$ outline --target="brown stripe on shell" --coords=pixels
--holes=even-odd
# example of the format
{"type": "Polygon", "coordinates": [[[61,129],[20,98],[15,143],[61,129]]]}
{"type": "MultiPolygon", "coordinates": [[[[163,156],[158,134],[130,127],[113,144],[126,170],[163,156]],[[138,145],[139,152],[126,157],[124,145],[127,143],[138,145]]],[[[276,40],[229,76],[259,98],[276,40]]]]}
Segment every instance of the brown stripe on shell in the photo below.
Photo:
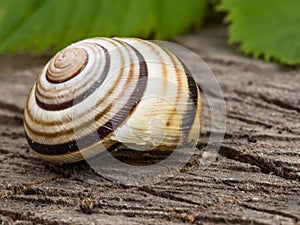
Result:
{"type": "Polygon", "coordinates": [[[67,81],[78,75],[85,67],[88,61],[88,54],[86,50],[79,48],[70,48],[63,50],[56,55],[50,62],[47,69],[46,76],[47,81],[51,83],[62,83],[67,81]]]}
{"type": "MultiPolygon", "coordinates": [[[[37,93],[35,94],[35,98],[37,103],[39,107],[45,110],[52,111],[57,111],[66,109],[71,107],[74,105],[79,103],[95,92],[100,85],[102,84],[106,77],[107,76],[110,65],[110,58],[107,49],[102,46],[98,45],[98,46],[102,48],[105,53],[106,60],[106,64],[105,65],[99,80],[93,83],[91,87],[87,89],[88,90],[78,96],[74,99],[65,102],[54,104],[48,104],[44,102],[40,101],[41,100],[37,97],[37,93]]],[[[40,96],[41,94],[38,90],[38,88],[36,88],[36,92],[38,92],[40,96]]]]}
{"type": "MultiPolygon", "coordinates": [[[[159,61],[162,67],[162,74],[164,79],[167,80],[168,80],[168,71],[165,63],[163,63],[163,58],[161,54],[156,48],[157,47],[155,44],[155,48],[153,43],[146,41],[140,40],[138,40],[142,42],[147,46],[154,52],[155,52],[159,59],[159,61]]],[[[163,91],[166,92],[167,88],[167,82],[163,82],[163,91]]],[[[161,46],[160,49],[162,49],[161,46]]]]}
{"type": "MultiPolygon", "coordinates": [[[[37,124],[45,126],[55,126],[68,123],[72,123],[74,121],[63,121],[65,120],[54,121],[50,122],[50,121],[39,120],[35,118],[32,117],[28,110],[28,107],[26,107],[25,110],[31,121],[33,121],[37,124]]],[[[72,130],[64,130],[63,132],[59,133],[54,133],[52,136],[49,132],[49,134],[46,134],[51,137],[55,137],[59,135],[63,135],[70,134],[72,130]]],[[[43,136],[41,132],[33,130],[29,127],[27,123],[26,122],[26,126],[30,132],[36,135],[43,136]]],[[[91,112],[91,110],[80,113],[76,116],[79,117],[79,118],[91,112]]],[[[102,112],[97,115],[96,116],[95,122],[96,121],[100,118],[103,113],[104,112],[102,112]]],[[[96,108],[100,105],[102,104],[103,100],[102,101],[98,101],[95,105],[96,108]]],[[[113,85],[106,96],[109,96],[113,91],[113,85]]],[[[129,72],[129,74],[133,74],[133,68],[131,65],[129,72]]],[[[109,111],[109,110],[112,106],[112,104],[111,104],[103,111],[109,111]]],[[[113,43],[110,39],[106,40],[108,41],[116,47],[117,47],[117,45],[113,43]]],[[[126,83],[130,83],[131,79],[132,81],[132,76],[130,76],[126,83]]],[[[126,90],[126,86],[121,94],[122,97],[126,90]]],[[[130,54],[130,62],[133,62],[133,58],[130,54]]],[[[126,47],[128,46],[121,42],[119,43],[126,47]]],[[[86,127],[87,123],[85,123],[85,126],[81,126],[80,128],[86,127]]],[[[117,86],[120,80],[118,80],[115,86],[117,86]]],[[[120,71],[119,75],[121,75],[123,71],[120,71]]]]}
{"type": "MultiPolygon", "coordinates": [[[[50,138],[61,136],[67,136],[72,135],[74,130],[72,126],[70,129],[66,129],[62,130],[59,132],[51,133],[47,133],[47,137],[50,138]]],[[[114,87],[118,85],[121,80],[122,79],[118,79],[115,85],[111,85],[111,87],[106,94],[101,100],[96,103],[95,108],[96,108],[103,103],[104,99],[105,99],[112,94],[111,93],[114,91],[114,87]]],[[[93,122],[97,121],[110,110],[113,105],[111,102],[103,111],[97,114],[94,121],[91,121],[93,122]]],[[[37,130],[34,130],[29,127],[26,121],[25,120],[25,124],[28,130],[33,134],[37,136],[43,137],[44,133],[37,130]]],[[[84,129],[84,128],[89,126],[91,122],[89,121],[88,121],[78,126],[80,127],[76,127],[77,130],[84,129]]],[[[35,123],[42,125],[49,125],[49,122],[40,120],[36,120],[35,119],[35,123]]],[[[80,114],[76,115],[77,119],[91,112],[92,110],[93,109],[89,109],[89,111],[85,111],[80,114]]],[[[65,121],[56,121],[51,123],[51,125],[55,126],[59,125],[64,124],[67,122],[65,121]]],[[[123,58],[122,61],[121,69],[119,72],[118,77],[120,77],[123,73],[123,69],[125,64],[123,58]]],[[[129,76],[128,82],[130,82],[133,76],[129,76]]],[[[30,113],[29,115],[31,120],[34,120],[34,119],[30,113]]],[[[116,48],[118,46],[113,43],[111,44],[114,44],[116,48]]],[[[123,93],[122,94],[124,93],[126,89],[123,89],[123,93]]],[[[74,122],[71,119],[70,123],[74,122]]],[[[121,55],[121,52],[119,52],[119,55],[121,55]]],[[[75,101],[74,104],[75,106],[75,101]]]]}
{"type": "MultiPolygon", "coordinates": [[[[177,92],[175,101],[175,105],[179,105],[176,103],[178,103],[180,99],[179,100],[179,95],[182,84],[181,76],[178,75],[182,73],[182,72],[178,67],[178,65],[175,60],[176,59],[175,56],[174,56],[168,51],[162,48],[167,54],[171,60],[172,62],[172,64],[176,71],[177,85],[177,92]]],[[[174,109],[174,113],[171,114],[166,124],[168,126],[170,125],[175,113],[176,109],[174,109]]]]}
{"type": "MultiPolygon", "coordinates": [[[[80,130],[90,126],[91,124],[92,123],[98,121],[98,120],[109,112],[113,106],[113,103],[110,103],[104,110],[100,112],[95,116],[95,120],[86,122],[81,124],[80,126],[76,127],[76,130],[80,130]]],[[[52,133],[47,133],[47,137],[50,138],[61,136],[67,136],[72,135],[74,131],[74,130],[73,126],[69,129],[65,129],[58,132],[52,133]]],[[[116,83],[113,85],[111,87],[106,94],[101,100],[96,103],[95,108],[96,108],[103,103],[104,99],[105,99],[112,94],[111,93],[115,90],[114,88],[118,85],[121,80],[119,78],[116,83]]],[[[32,133],[37,136],[44,136],[44,133],[36,130],[32,130],[32,129],[28,127],[28,130],[32,133]]],[[[83,114],[89,114],[93,109],[88,110],[90,111],[86,111],[81,114],[75,116],[79,118],[83,116],[83,114]]],[[[118,75],[119,77],[123,73],[123,69],[121,69],[118,75]]],[[[129,76],[128,82],[130,82],[131,79],[132,81],[132,76],[129,76]]],[[[65,122],[63,121],[56,121],[61,123],[59,123],[59,124],[63,124],[65,122]]],[[[126,90],[126,88],[124,88],[122,93],[123,95],[126,90]]],[[[58,125],[58,123],[53,123],[54,126],[58,125]]],[[[40,123],[44,126],[46,124],[40,123]]],[[[28,125],[27,122],[26,125],[28,125]]],[[[124,61],[123,64],[124,66],[124,61]]],[[[74,121],[69,121],[72,122],[74,121]]]]}
{"type": "MultiPolygon", "coordinates": [[[[168,73],[167,64],[163,63],[163,58],[160,52],[154,47],[152,43],[150,44],[149,42],[141,40],[146,45],[154,52],[155,52],[159,59],[161,63],[160,63],[162,67],[162,74],[164,79],[167,80],[169,75],[168,73]]],[[[176,71],[176,76],[178,83],[178,84],[180,87],[182,82],[181,80],[181,76],[178,75],[180,70],[179,71],[178,66],[174,59],[175,57],[170,52],[165,49],[161,47],[160,46],[160,50],[164,51],[169,57],[170,58],[172,62],[172,67],[173,65],[176,71]]],[[[171,114],[168,119],[166,123],[166,126],[169,127],[176,111],[176,109],[174,109],[174,113],[171,114]]],[[[176,106],[179,101],[179,89],[181,88],[177,88],[175,103],[176,106]]],[[[163,91],[166,92],[167,90],[167,88],[168,82],[163,82],[163,91]]]]}
{"type": "Polygon", "coordinates": [[[191,73],[184,63],[179,59],[178,59],[184,68],[188,83],[189,92],[189,96],[187,105],[192,104],[193,104],[193,108],[192,113],[188,110],[186,112],[183,117],[182,124],[182,130],[183,144],[186,144],[186,142],[190,132],[196,116],[197,116],[197,112],[198,104],[201,104],[200,102],[198,103],[199,95],[199,91],[198,86],[191,73]]]}
{"type": "MultiPolygon", "coordinates": [[[[65,86],[62,86],[61,88],[49,89],[45,88],[41,83],[39,78],[37,85],[38,83],[38,89],[40,89],[44,91],[45,92],[50,93],[52,93],[48,96],[43,96],[42,94],[43,98],[47,98],[51,99],[54,97],[51,94],[54,94],[58,92],[59,91],[65,90],[65,86]]],[[[84,43],[86,44],[94,46],[95,44],[98,48],[99,46],[104,52],[104,54],[106,54],[102,47],[104,47],[94,43],[84,43]]],[[[95,53],[96,50],[94,48],[90,47],[89,51],[93,52],[92,53],[92,54],[96,54],[95,53]]],[[[51,63],[49,62],[43,70],[45,70],[45,74],[47,73],[48,65],[51,63]]],[[[81,82],[81,87],[86,85],[86,84],[90,82],[88,81],[83,84],[81,82]]],[[[64,95],[61,97],[65,97],[64,95]]]]}
{"type": "Polygon", "coordinates": [[[134,51],[138,57],[139,63],[140,68],[138,81],[136,85],[135,89],[127,102],[124,106],[120,111],[128,112],[128,114],[124,114],[122,115],[116,116],[109,121],[104,125],[97,129],[97,136],[94,131],[94,133],[85,136],[77,140],[73,140],[69,142],[60,144],[50,145],[38,143],[33,141],[25,132],[28,142],[32,149],[40,154],[49,155],[62,155],[78,151],[80,150],[76,142],[79,142],[84,146],[80,146],[81,148],[85,148],[94,144],[100,139],[104,139],[106,137],[112,132],[114,127],[118,126],[127,119],[128,116],[132,113],[136,106],[139,102],[145,90],[147,82],[148,72],[147,65],[141,53],[136,49],[132,46],[126,43],[126,45],[130,46],[134,51]],[[114,121],[114,124],[111,122],[114,121]]]}
{"type": "MultiPolygon", "coordinates": [[[[28,111],[27,111],[30,118],[32,121],[34,118],[35,123],[45,125],[51,125],[49,126],[55,125],[59,125],[67,122],[65,121],[54,121],[52,122],[48,121],[44,121],[38,120],[30,115],[28,111]]],[[[88,42],[88,44],[96,45],[101,48],[102,48],[105,54],[105,57],[108,57],[109,55],[107,50],[102,46],[98,44],[88,42]]],[[[105,72],[108,73],[110,65],[110,56],[109,59],[106,65],[105,66],[103,71],[107,71],[105,72]]],[[[117,48],[117,45],[112,42],[111,39],[107,38],[101,38],[101,39],[111,43],[112,44],[117,48]]],[[[44,98],[49,98],[48,96],[44,96],[38,91],[38,88],[36,88],[36,92],[44,98]]],[[[52,90],[43,89],[45,88],[41,85],[39,85],[37,86],[47,92],[51,91],[52,90]]],[[[89,80],[88,79],[87,81],[79,86],[84,87],[89,83],[89,80]]],[[[99,83],[99,87],[101,84],[97,79],[96,83],[99,83]]],[[[67,95],[63,95],[60,97],[64,97],[67,95]]],[[[103,75],[103,82],[105,77],[103,75]]],[[[60,89],[56,89],[53,91],[58,90],[60,89]]],[[[109,58],[106,58],[106,62],[107,60],[109,58]]],[[[78,115],[81,116],[82,116],[82,114],[78,115]]],[[[86,97],[88,97],[87,95],[86,97]]],[[[72,101],[74,101],[73,99],[72,101]]]]}

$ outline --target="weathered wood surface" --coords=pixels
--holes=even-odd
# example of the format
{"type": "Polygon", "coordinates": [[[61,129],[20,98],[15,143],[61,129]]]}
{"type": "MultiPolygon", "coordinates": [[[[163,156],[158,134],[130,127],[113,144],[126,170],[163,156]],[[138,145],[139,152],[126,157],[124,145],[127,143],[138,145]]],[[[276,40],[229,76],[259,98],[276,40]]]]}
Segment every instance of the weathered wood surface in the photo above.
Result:
{"type": "MultiPolygon", "coordinates": [[[[46,163],[36,157],[27,144],[22,129],[22,113],[27,95],[41,68],[50,57],[31,57],[17,56],[12,58],[7,56],[0,56],[0,163],[0,224],[181,224],[185,223],[204,224],[300,224],[300,69],[281,66],[252,59],[240,55],[237,51],[226,46],[226,31],[224,27],[214,27],[204,29],[198,33],[176,38],[177,42],[190,48],[202,57],[211,68],[221,84],[227,104],[227,129],[225,139],[216,161],[205,170],[198,169],[197,163],[201,155],[201,150],[197,150],[193,158],[177,176],[161,183],[143,187],[119,185],[106,180],[93,171],[85,162],[70,166],[63,166],[46,163]],[[89,207],[84,210],[79,207],[93,205],[92,214],[87,214],[89,207]]],[[[207,104],[203,103],[203,125],[199,149],[205,146],[209,132],[209,112],[207,104]]]]}

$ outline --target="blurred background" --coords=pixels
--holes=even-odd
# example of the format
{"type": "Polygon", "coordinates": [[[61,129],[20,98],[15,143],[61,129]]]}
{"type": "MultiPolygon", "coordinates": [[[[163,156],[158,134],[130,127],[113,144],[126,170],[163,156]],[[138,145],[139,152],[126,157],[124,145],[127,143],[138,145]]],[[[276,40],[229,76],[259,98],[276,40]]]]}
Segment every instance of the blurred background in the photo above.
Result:
{"type": "Polygon", "coordinates": [[[300,63],[300,15],[297,11],[300,7],[300,0],[242,0],[186,0],[182,1],[164,0],[41,0],[0,0],[0,53],[29,53],[38,54],[46,51],[55,52],[71,43],[88,37],[103,36],[110,37],[114,36],[125,37],[132,36],[147,39],[160,39],[169,40],[176,36],[191,32],[198,31],[212,20],[228,24],[228,44],[237,43],[238,48],[244,53],[252,57],[275,61],[279,63],[293,65],[300,63]]]}

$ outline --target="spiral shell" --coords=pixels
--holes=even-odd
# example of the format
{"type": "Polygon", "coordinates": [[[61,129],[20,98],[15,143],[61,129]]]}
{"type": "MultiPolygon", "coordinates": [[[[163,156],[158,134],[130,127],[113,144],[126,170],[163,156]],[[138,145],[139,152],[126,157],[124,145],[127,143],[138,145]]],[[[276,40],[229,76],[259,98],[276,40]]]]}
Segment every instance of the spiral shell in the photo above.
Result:
{"type": "Polygon", "coordinates": [[[83,159],[82,153],[91,157],[95,155],[95,148],[100,145],[106,149],[113,150],[119,143],[144,149],[151,148],[157,149],[172,148],[186,144],[199,136],[201,111],[200,94],[198,87],[186,67],[170,52],[151,42],[133,38],[91,38],[72,44],[56,54],[46,65],[41,72],[28,97],[24,114],[24,125],[26,137],[31,148],[43,159],[54,162],[75,162],[83,159]]]}

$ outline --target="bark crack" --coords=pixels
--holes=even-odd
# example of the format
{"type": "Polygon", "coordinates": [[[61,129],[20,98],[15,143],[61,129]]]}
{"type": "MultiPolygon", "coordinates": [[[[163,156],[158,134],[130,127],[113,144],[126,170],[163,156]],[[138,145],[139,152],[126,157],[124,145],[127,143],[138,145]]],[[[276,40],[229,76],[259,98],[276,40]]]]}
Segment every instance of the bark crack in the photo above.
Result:
{"type": "Polygon", "coordinates": [[[190,204],[199,206],[199,203],[185,198],[175,196],[169,193],[156,190],[149,188],[151,187],[142,186],[144,187],[139,187],[139,190],[143,191],[147,193],[157,197],[161,197],[166,199],[174,201],[183,202],[190,204]]]}
{"type": "Polygon", "coordinates": [[[295,223],[296,225],[299,220],[299,217],[293,215],[289,213],[284,212],[273,209],[264,208],[256,207],[252,205],[250,205],[246,203],[241,203],[241,207],[242,206],[249,209],[253,210],[267,213],[275,215],[277,215],[290,218],[294,221],[294,225],[295,223]]]}
{"type": "Polygon", "coordinates": [[[276,105],[277,106],[281,108],[283,108],[289,110],[294,110],[298,112],[298,113],[300,112],[300,108],[296,106],[294,106],[290,104],[279,99],[265,97],[267,96],[260,94],[259,97],[266,102],[270,104],[276,105]]]}
{"type": "Polygon", "coordinates": [[[290,168],[284,166],[281,162],[268,159],[262,157],[254,154],[252,154],[246,151],[241,151],[237,149],[230,147],[226,146],[222,146],[219,152],[219,154],[229,159],[237,160],[238,161],[244,163],[248,163],[255,166],[259,167],[262,173],[268,174],[272,173],[280,177],[291,180],[300,180],[300,178],[296,171],[290,168]]]}

